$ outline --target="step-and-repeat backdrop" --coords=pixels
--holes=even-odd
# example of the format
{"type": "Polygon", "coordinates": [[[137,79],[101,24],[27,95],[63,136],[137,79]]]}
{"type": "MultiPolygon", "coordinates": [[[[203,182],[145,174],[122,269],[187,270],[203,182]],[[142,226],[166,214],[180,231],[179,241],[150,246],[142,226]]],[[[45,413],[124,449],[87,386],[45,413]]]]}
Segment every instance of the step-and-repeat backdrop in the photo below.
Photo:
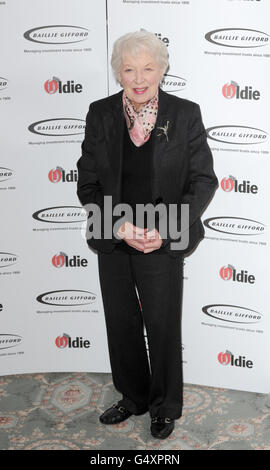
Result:
{"type": "Polygon", "coordinates": [[[215,169],[220,185],[202,217],[205,229],[205,238],[192,255],[185,258],[183,312],[183,359],[184,382],[266,393],[270,391],[270,377],[268,361],[270,354],[269,281],[269,155],[270,149],[268,108],[269,102],[270,55],[269,4],[268,0],[165,0],[46,0],[0,1],[0,104],[1,126],[0,155],[0,282],[0,374],[65,371],[111,372],[103,308],[98,276],[97,256],[87,245],[84,237],[85,213],[76,195],[76,163],[80,156],[87,110],[90,102],[119,91],[109,66],[113,42],[126,32],[144,29],[154,32],[168,47],[170,66],[162,85],[164,91],[199,103],[213,156],[215,169]]]}

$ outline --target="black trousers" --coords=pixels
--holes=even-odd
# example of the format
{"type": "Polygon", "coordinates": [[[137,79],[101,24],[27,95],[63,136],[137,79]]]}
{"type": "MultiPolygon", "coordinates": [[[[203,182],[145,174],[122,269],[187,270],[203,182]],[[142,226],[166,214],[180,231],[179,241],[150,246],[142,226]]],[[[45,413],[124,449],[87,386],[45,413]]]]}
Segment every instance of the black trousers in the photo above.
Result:
{"type": "Polygon", "coordinates": [[[149,411],[151,417],[158,416],[176,419],[180,418],[182,414],[183,391],[182,366],[181,323],[183,278],[183,257],[172,258],[168,253],[157,254],[153,252],[142,255],[131,255],[116,249],[109,254],[98,252],[98,261],[99,275],[104,311],[112,376],[114,386],[123,395],[119,403],[136,415],[149,411]],[[149,362],[144,335],[144,324],[146,329],[149,355],[149,362]],[[142,309],[140,307],[135,287],[136,285],[142,309]]]}

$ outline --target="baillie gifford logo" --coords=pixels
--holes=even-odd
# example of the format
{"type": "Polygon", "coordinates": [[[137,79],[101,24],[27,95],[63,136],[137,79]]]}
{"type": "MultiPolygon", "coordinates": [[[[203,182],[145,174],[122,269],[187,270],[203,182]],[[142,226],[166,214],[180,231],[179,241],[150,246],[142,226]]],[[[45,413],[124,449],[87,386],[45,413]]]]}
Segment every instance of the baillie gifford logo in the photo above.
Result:
{"type": "Polygon", "coordinates": [[[77,337],[73,340],[69,335],[65,334],[64,333],[61,337],[60,334],[55,340],[55,342],[56,346],[60,349],[70,348],[74,349],[78,349],[89,348],[90,346],[90,342],[89,340],[85,340],[81,337],[77,337]]]}
{"type": "Polygon", "coordinates": [[[3,167],[0,167],[0,183],[10,179],[14,177],[14,170],[12,169],[7,168],[3,167]]]}
{"type": "Polygon", "coordinates": [[[85,127],[85,121],[81,119],[73,118],[54,118],[52,119],[41,120],[33,123],[28,126],[28,130],[33,133],[44,136],[67,136],[83,134],[85,127]]]}
{"type": "Polygon", "coordinates": [[[236,305],[224,304],[210,304],[202,307],[203,313],[208,316],[217,320],[234,323],[251,324],[260,323],[263,319],[263,314],[255,310],[245,307],[236,305]]]}
{"type": "Polygon", "coordinates": [[[215,45],[226,47],[243,48],[256,48],[265,46],[269,45],[270,40],[270,36],[265,32],[251,29],[239,28],[223,28],[221,29],[213,30],[205,34],[205,39],[209,42],[215,45]]]}
{"type": "Polygon", "coordinates": [[[48,79],[44,84],[44,89],[49,95],[57,93],[61,94],[74,93],[81,93],[82,91],[82,85],[78,83],[76,85],[73,80],[69,80],[65,83],[62,82],[59,78],[55,77],[51,78],[53,79],[48,79]]]}
{"type": "Polygon", "coordinates": [[[235,357],[230,351],[226,350],[225,352],[220,352],[217,357],[220,364],[224,366],[230,365],[231,366],[245,368],[253,368],[253,361],[249,360],[248,359],[247,361],[245,356],[241,356],[235,357]]]}
{"type": "Polygon", "coordinates": [[[47,44],[66,44],[75,43],[87,40],[89,37],[89,29],[79,26],[71,25],[47,25],[33,28],[25,32],[23,35],[26,40],[36,43],[47,44]]]}
{"type": "Polygon", "coordinates": [[[8,86],[8,80],[6,78],[2,77],[0,77],[0,91],[1,91],[7,88],[8,86]]]}
{"type": "Polygon", "coordinates": [[[168,74],[164,74],[163,78],[161,82],[161,86],[164,91],[169,92],[167,93],[181,91],[185,89],[187,85],[187,81],[186,79],[179,76],[168,74]]]}
{"type": "Polygon", "coordinates": [[[261,95],[259,91],[257,90],[253,90],[252,86],[246,86],[243,88],[240,87],[239,84],[234,81],[229,82],[231,83],[227,83],[223,85],[222,90],[222,94],[227,100],[235,99],[240,100],[238,99],[245,100],[254,100],[256,101],[260,99],[261,95]]]}
{"type": "Polygon", "coordinates": [[[204,220],[203,225],[210,229],[218,232],[225,233],[233,235],[250,236],[259,235],[265,232],[265,226],[262,222],[240,217],[228,216],[220,216],[216,217],[212,217],[204,220]]]}
{"type": "Polygon", "coordinates": [[[206,133],[208,138],[215,141],[227,144],[244,145],[249,145],[262,144],[266,141],[268,136],[267,132],[261,129],[255,128],[248,126],[236,125],[232,125],[223,125],[213,126],[206,129],[206,133]]]}
{"type": "Polygon", "coordinates": [[[79,206],[60,206],[56,207],[50,207],[38,210],[32,216],[35,220],[48,223],[75,223],[84,222],[87,218],[86,212],[84,208],[79,206]]]}

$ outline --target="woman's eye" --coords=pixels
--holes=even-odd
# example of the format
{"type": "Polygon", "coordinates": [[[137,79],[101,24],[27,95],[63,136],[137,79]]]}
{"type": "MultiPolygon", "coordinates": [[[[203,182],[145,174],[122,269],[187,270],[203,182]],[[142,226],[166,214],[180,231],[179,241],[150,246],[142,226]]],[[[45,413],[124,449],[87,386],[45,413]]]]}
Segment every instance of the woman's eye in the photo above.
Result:
{"type": "Polygon", "coordinates": [[[131,69],[126,69],[125,72],[127,72],[131,71],[131,69]]]}
{"type": "Polygon", "coordinates": [[[146,68],[145,70],[149,71],[153,70],[151,68],[146,68]]]}

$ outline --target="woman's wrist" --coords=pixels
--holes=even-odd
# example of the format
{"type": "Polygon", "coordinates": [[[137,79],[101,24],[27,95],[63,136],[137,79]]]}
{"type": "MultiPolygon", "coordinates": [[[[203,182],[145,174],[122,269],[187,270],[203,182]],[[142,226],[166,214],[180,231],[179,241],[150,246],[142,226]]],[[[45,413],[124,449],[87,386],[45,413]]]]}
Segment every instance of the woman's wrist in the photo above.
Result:
{"type": "Polygon", "coordinates": [[[117,235],[122,239],[124,238],[125,232],[125,221],[119,228],[117,232],[117,235]]]}

